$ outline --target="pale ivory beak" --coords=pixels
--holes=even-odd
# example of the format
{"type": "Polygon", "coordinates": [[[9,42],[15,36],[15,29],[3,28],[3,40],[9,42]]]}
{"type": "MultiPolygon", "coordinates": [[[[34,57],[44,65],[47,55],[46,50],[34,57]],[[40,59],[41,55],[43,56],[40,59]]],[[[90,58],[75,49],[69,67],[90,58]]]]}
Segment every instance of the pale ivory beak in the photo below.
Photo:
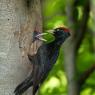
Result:
{"type": "Polygon", "coordinates": [[[38,37],[43,36],[49,34],[47,33],[42,33],[40,34],[39,34],[35,37],[38,37]]]}
{"type": "Polygon", "coordinates": [[[49,30],[47,31],[48,33],[42,33],[37,35],[36,38],[40,39],[39,40],[47,42],[48,41],[41,36],[43,36],[48,34],[49,33],[52,33],[53,35],[54,30],[49,30]]]}
{"type": "Polygon", "coordinates": [[[42,41],[47,42],[47,40],[41,37],[37,37],[38,39],[42,41]]]}
{"type": "Polygon", "coordinates": [[[48,41],[41,36],[43,36],[49,34],[47,33],[43,33],[39,34],[35,37],[42,41],[46,41],[44,42],[48,41]]]}

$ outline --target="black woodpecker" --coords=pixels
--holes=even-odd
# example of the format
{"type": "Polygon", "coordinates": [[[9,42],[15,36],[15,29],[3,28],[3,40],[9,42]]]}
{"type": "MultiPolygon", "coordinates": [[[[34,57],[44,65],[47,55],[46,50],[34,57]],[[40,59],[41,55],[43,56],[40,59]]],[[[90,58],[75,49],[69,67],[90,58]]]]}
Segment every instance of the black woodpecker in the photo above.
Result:
{"type": "MultiPolygon", "coordinates": [[[[22,95],[28,88],[32,86],[33,88],[33,95],[35,95],[40,86],[44,81],[47,77],[49,73],[53,67],[56,62],[56,61],[58,57],[60,48],[64,41],[70,36],[70,32],[67,28],[61,27],[54,29],[51,31],[50,31],[53,35],[55,38],[55,40],[49,43],[45,43],[43,42],[43,43],[38,49],[37,53],[34,55],[33,56],[29,55],[28,56],[29,59],[33,66],[33,70],[29,76],[20,84],[16,87],[15,92],[14,90],[15,95],[22,95]]],[[[36,35],[35,37],[40,40],[42,39],[43,41],[42,37],[43,34],[44,36],[44,33],[41,34],[35,33],[39,35],[36,35]]]]}

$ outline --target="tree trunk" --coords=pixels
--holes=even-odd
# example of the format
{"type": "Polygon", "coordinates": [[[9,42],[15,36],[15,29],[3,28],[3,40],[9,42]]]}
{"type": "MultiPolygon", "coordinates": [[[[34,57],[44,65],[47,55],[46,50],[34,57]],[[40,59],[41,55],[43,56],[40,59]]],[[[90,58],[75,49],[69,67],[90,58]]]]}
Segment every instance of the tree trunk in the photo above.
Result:
{"type": "Polygon", "coordinates": [[[68,95],[78,95],[77,81],[76,76],[76,70],[75,63],[76,59],[75,61],[76,58],[74,46],[76,45],[72,42],[74,41],[71,41],[71,37],[70,39],[68,39],[64,45],[64,61],[65,65],[64,63],[66,75],[68,80],[68,95]]]}
{"type": "MultiPolygon", "coordinates": [[[[27,75],[32,68],[30,64],[28,64],[29,62],[27,56],[28,52],[29,54],[29,49],[31,45],[32,38],[33,32],[35,28],[39,30],[40,31],[42,31],[42,26],[41,11],[41,7],[40,0],[0,0],[0,95],[14,95],[13,91],[18,84],[25,79],[27,75]]],[[[32,91],[31,88],[29,92],[29,89],[25,95],[31,95],[32,91]]]]}

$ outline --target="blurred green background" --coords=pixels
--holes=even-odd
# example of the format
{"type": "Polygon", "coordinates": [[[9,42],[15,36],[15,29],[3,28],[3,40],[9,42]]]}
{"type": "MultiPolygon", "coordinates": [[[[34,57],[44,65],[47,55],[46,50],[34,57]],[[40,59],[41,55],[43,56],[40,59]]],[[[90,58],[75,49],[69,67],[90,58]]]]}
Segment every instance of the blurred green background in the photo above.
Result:
{"type": "MultiPolygon", "coordinates": [[[[89,19],[87,22],[88,27],[90,30],[91,31],[86,31],[86,33],[81,45],[77,52],[78,52],[76,62],[76,66],[78,73],[79,74],[80,74],[86,70],[91,66],[94,64],[95,60],[95,10],[94,12],[95,6],[95,0],[90,0],[91,2],[91,7],[89,19]]],[[[67,92],[67,87],[68,85],[66,76],[64,68],[64,59],[63,48],[60,49],[60,54],[58,59],[53,69],[50,73],[48,77],[44,83],[41,87],[40,92],[39,90],[39,95],[68,95],[67,92]]],[[[46,30],[55,28],[57,26],[64,24],[66,26],[72,27],[73,26],[69,24],[69,21],[66,12],[67,4],[75,2],[72,0],[45,0],[43,3],[43,8],[42,6],[43,12],[44,22],[44,31],[46,30]]],[[[95,72],[93,72],[86,81],[80,93],[82,95],[95,95],[95,72]]],[[[78,21],[81,19],[83,12],[82,13],[83,6],[86,1],[87,0],[76,0],[76,2],[78,1],[76,10],[75,11],[73,17],[74,15],[75,20],[79,20],[78,21]]],[[[77,26],[77,23],[75,23],[74,28],[78,27],[77,26]]],[[[51,39],[50,37],[49,39],[51,39]]]]}

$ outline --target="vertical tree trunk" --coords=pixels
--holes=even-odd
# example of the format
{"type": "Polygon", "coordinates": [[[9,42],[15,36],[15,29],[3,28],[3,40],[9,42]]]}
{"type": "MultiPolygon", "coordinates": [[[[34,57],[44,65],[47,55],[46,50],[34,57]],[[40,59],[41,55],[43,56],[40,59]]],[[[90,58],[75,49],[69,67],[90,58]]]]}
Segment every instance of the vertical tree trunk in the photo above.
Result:
{"type": "Polygon", "coordinates": [[[75,58],[76,60],[75,49],[74,48],[75,45],[72,40],[71,42],[71,39],[68,39],[66,43],[64,45],[64,57],[65,69],[68,81],[68,95],[78,95],[77,81],[76,76],[76,72],[75,61],[76,61],[75,58]]]}
{"type": "MultiPolygon", "coordinates": [[[[41,9],[40,0],[0,0],[0,95],[14,95],[13,90],[14,92],[15,87],[23,80],[24,80],[27,75],[29,71],[32,67],[28,64],[27,54],[29,51],[29,47],[31,46],[32,36],[35,27],[40,31],[42,31],[42,24],[41,13],[41,9]]],[[[25,95],[31,95],[31,90],[32,92],[31,88],[25,95]]]]}

